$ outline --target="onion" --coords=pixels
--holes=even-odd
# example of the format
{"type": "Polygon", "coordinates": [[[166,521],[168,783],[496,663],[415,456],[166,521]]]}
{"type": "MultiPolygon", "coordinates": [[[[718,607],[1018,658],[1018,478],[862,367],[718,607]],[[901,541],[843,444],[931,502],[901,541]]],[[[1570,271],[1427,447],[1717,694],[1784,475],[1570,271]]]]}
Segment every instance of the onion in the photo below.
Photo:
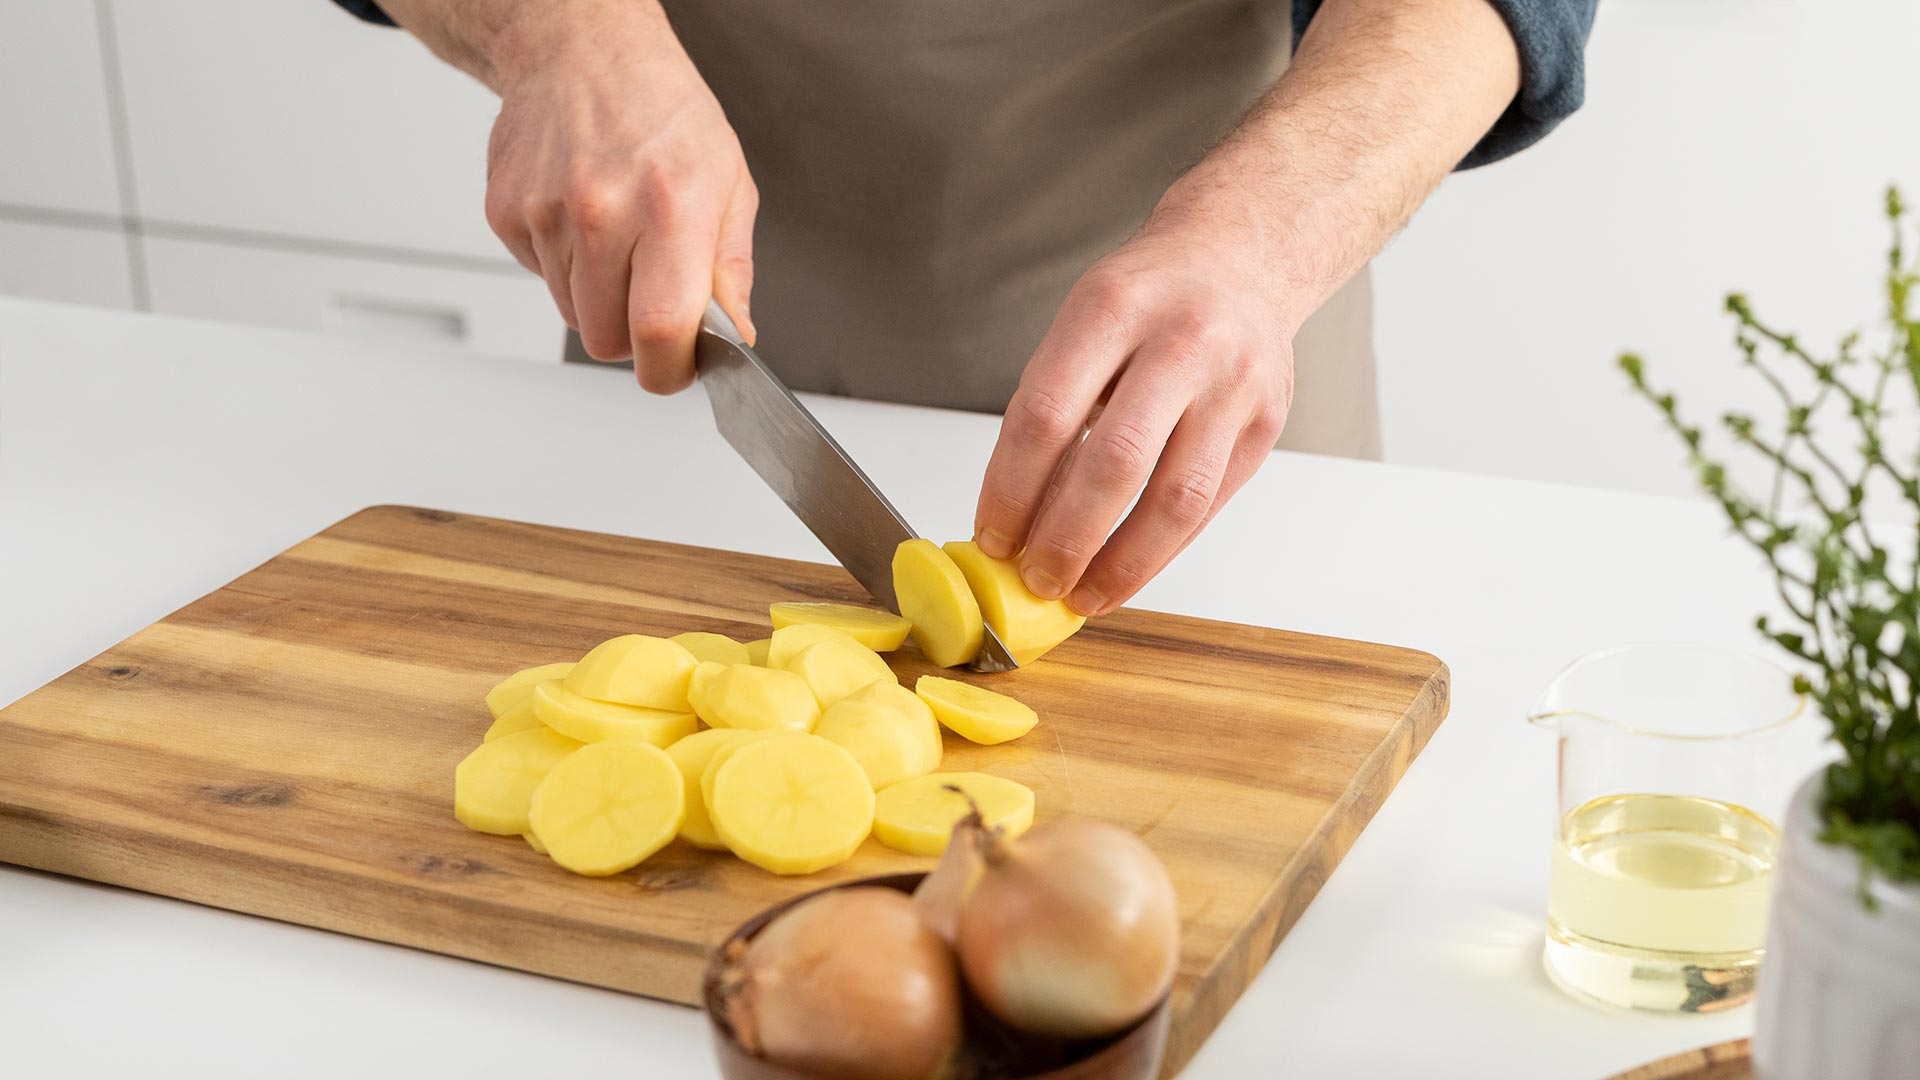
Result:
{"type": "Polygon", "coordinates": [[[1124,829],[1092,819],[1063,819],[1037,827],[1019,840],[1007,840],[996,830],[982,834],[980,845],[985,868],[960,905],[955,946],[966,982],[987,1009],[1008,1024],[1029,1034],[1067,1039],[1092,1038],[1117,1032],[1144,1017],[1169,989],[1179,961],[1179,920],[1175,890],[1164,866],[1143,842],[1124,829]]]}
{"type": "Polygon", "coordinates": [[[970,813],[956,824],[940,861],[915,890],[912,897],[913,904],[922,922],[943,940],[951,944],[956,938],[960,910],[984,869],[983,849],[988,838],[983,819],[976,805],[970,813]]]}
{"type": "Polygon", "coordinates": [[[952,955],[945,943],[922,924],[908,895],[891,889],[860,887],[828,891],[798,904],[772,921],[729,960],[720,985],[725,1012],[736,1038],[749,1053],[786,1068],[849,1080],[924,1080],[937,1076],[960,1046],[962,1034],[961,990],[952,955]]]}

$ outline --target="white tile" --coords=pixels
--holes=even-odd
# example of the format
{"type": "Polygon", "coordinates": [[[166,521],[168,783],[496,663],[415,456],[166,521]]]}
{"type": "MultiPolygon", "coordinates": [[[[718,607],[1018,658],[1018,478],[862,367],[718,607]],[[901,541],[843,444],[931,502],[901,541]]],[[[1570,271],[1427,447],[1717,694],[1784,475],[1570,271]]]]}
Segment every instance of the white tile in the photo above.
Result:
{"type": "Polygon", "coordinates": [[[125,236],[118,231],[0,220],[0,295],[24,297],[126,309],[134,306],[125,236]]]}
{"type": "Polygon", "coordinates": [[[448,345],[490,355],[558,364],[565,329],[541,280],[516,268],[500,272],[415,265],[191,240],[147,237],[145,245],[152,309],[158,312],[327,332],[378,340],[448,345]]]}
{"type": "Polygon", "coordinates": [[[325,0],[172,0],[118,0],[114,6],[120,37],[135,177],[143,215],[165,220],[491,257],[511,262],[483,220],[485,145],[497,104],[487,90],[437,60],[405,32],[361,24],[325,0]]]}
{"type": "Polygon", "coordinates": [[[7,0],[0,4],[0,176],[0,202],[118,215],[121,210],[94,5],[88,0],[7,0]]]}

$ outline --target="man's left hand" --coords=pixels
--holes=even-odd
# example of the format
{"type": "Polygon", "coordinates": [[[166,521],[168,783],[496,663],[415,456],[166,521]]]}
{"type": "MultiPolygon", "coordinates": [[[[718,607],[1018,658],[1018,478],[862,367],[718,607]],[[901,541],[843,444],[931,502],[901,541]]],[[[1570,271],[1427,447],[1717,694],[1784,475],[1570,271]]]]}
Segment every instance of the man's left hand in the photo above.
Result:
{"type": "Polygon", "coordinates": [[[975,539],[987,554],[1003,559],[1021,553],[1021,573],[1029,589],[1042,598],[1061,598],[1082,615],[1104,614],[1132,596],[1174,558],[1264,461],[1279,436],[1292,403],[1294,314],[1288,307],[1283,273],[1262,254],[1274,245],[1249,241],[1261,233],[1244,208],[1221,211],[1222,189],[1192,175],[1168,195],[1142,232],[1087,271],[1070,293],[1022,376],[986,472],[976,516],[975,539]]]}

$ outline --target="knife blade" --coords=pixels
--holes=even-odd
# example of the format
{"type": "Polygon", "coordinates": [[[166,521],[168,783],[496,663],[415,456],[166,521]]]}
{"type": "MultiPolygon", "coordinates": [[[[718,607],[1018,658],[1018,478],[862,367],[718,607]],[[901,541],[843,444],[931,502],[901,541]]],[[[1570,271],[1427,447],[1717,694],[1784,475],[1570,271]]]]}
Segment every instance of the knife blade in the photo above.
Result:
{"type": "MultiPolygon", "coordinates": [[[[709,301],[696,342],[696,373],[706,389],[719,433],[865,589],[890,610],[899,612],[890,568],[897,545],[918,535],[843,448],[745,342],[737,327],[717,302],[709,301]]],[[[1000,672],[1017,667],[1005,646],[989,626],[979,655],[971,666],[975,671],[1000,672]]]]}

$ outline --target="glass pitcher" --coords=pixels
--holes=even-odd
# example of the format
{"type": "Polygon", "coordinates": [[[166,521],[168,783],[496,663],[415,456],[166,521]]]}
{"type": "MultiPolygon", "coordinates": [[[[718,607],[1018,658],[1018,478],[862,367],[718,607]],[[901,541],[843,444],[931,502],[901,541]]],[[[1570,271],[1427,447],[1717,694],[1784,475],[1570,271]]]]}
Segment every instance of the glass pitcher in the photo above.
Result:
{"type": "Polygon", "coordinates": [[[1643,643],[1600,651],[1571,664],[1542,692],[1528,719],[1556,731],[1558,739],[1558,819],[1550,880],[1545,966],[1550,978],[1577,997],[1626,1008],[1666,1013],[1713,1012],[1750,1000],[1761,961],[1779,835],[1776,823],[1809,764],[1796,740],[1805,703],[1785,670],[1751,653],[1700,645],[1643,643]]]}

